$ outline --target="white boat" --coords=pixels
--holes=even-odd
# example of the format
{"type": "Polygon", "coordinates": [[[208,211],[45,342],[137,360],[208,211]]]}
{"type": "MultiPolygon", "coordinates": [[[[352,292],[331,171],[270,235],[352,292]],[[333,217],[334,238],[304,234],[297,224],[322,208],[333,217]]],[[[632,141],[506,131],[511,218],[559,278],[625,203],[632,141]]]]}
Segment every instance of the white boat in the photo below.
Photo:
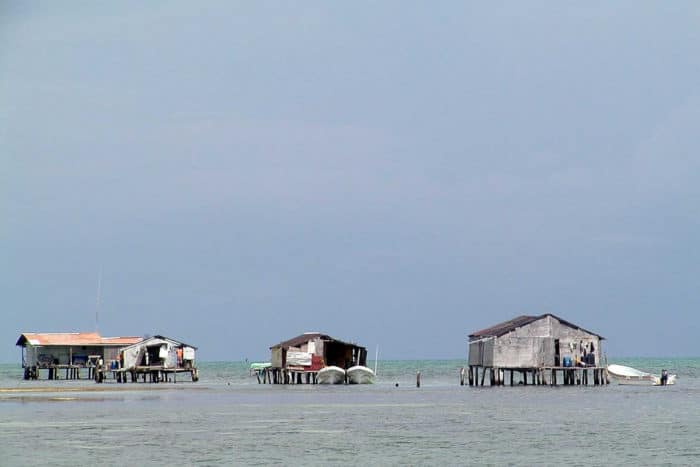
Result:
{"type": "MultiPolygon", "coordinates": [[[[621,385],[650,385],[657,386],[662,384],[660,376],[653,375],[630,367],[613,364],[607,367],[608,374],[621,385]]],[[[675,374],[669,374],[666,385],[674,385],[677,377],[675,374]]]]}
{"type": "Polygon", "coordinates": [[[345,381],[346,372],[342,368],[335,366],[326,366],[318,371],[317,380],[318,384],[343,384],[345,381]]]}
{"type": "Polygon", "coordinates": [[[347,369],[346,372],[349,385],[350,384],[370,384],[374,382],[375,372],[371,369],[365,366],[357,365],[347,369]]]}

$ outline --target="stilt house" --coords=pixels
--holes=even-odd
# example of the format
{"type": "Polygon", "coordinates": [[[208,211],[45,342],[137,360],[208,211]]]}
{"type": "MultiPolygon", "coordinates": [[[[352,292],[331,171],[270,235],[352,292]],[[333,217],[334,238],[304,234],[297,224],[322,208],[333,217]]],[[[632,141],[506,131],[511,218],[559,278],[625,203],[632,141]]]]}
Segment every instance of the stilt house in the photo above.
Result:
{"type": "Polygon", "coordinates": [[[189,369],[194,368],[196,347],[161,335],[157,335],[145,339],[121,349],[121,368],[128,370],[138,367],[161,367],[167,369],[173,369],[182,368],[189,369]]]}
{"type": "Polygon", "coordinates": [[[49,379],[54,379],[59,369],[72,370],[79,375],[79,369],[95,364],[101,359],[105,364],[117,360],[119,351],[123,347],[141,341],[143,337],[103,337],[97,332],[82,333],[75,332],[73,333],[21,333],[15,345],[22,347],[22,365],[25,370],[25,379],[31,379],[38,378],[38,370],[43,369],[49,369],[49,379]]]}
{"type": "Polygon", "coordinates": [[[314,372],[326,366],[336,366],[346,369],[354,365],[366,365],[367,352],[366,348],[352,343],[344,342],[324,334],[316,332],[308,332],[270,347],[271,353],[271,367],[275,369],[282,369],[314,372]]]}
{"type": "Polygon", "coordinates": [[[552,370],[552,375],[556,384],[556,369],[580,367],[599,368],[602,354],[601,343],[603,337],[552,314],[544,314],[537,316],[519,316],[510,320],[473,333],[469,335],[469,351],[468,362],[470,370],[470,383],[473,379],[473,372],[490,370],[497,383],[502,382],[503,370],[510,370],[512,382],[513,371],[521,372],[526,379],[528,372],[532,372],[534,382],[536,377],[544,380],[543,369],[552,370]]]}

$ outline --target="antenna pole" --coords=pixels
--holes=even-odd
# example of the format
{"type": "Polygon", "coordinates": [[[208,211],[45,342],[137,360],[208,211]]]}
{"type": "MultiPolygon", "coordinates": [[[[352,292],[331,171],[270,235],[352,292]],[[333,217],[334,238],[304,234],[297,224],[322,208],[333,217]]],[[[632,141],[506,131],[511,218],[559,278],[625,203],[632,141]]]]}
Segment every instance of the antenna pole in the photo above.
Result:
{"type": "Polygon", "coordinates": [[[377,373],[378,357],[379,349],[379,345],[377,344],[375,355],[375,366],[374,370],[375,376],[377,373]]]}
{"type": "Polygon", "coordinates": [[[102,269],[101,266],[98,273],[97,292],[96,304],[95,317],[95,329],[99,334],[99,314],[101,302],[101,283],[102,269]]]}

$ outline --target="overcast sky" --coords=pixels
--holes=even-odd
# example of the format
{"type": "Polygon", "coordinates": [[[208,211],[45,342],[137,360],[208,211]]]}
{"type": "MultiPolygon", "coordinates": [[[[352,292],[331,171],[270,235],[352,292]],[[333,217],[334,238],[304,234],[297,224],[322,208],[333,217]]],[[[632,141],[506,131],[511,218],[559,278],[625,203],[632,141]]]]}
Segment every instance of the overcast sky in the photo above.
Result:
{"type": "Polygon", "coordinates": [[[102,275],[99,329],[104,336],[162,334],[199,346],[202,360],[267,359],[269,346],[305,331],[318,331],[366,345],[372,356],[377,343],[383,358],[465,358],[468,333],[521,314],[553,313],[605,336],[608,356],[698,356],[697,337],[700,332],[700,5],[696,2],[279,2],[2,2],[0,16],[0,361],[20,363],[20,350],[13,345],[21,332],[94,331],[98,275],[102,275]]]}

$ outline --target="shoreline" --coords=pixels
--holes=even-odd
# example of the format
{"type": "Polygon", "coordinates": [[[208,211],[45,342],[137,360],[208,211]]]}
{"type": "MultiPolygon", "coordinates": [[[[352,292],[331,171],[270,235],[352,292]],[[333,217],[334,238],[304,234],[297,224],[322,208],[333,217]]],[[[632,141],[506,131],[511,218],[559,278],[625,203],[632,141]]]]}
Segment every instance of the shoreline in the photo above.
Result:
{"type": "Polygon", "coordinates": [[[209,386],[182,386],[181,383],[169,385],[118,385],[116,383],[113,385],[78,386],[62,387],[58,386],[40,387],[0,387],[0,394],[19,394],[42,393],[59,393],[82,392],[121,392],[142,391],[165,390],[207,390],[209,386]]]}

